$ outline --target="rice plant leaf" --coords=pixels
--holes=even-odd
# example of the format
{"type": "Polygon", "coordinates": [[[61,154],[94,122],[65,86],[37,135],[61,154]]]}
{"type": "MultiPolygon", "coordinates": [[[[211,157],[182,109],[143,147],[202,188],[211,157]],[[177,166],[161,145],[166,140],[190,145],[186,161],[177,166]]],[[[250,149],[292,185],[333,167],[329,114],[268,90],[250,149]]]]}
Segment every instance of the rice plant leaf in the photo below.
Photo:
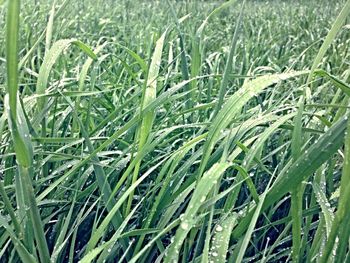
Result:
{"type": "Polygon", "coordinates": [[[322,263],[328,262],[330,257],[333,250],[335,250],[337,262],[341,262],[344,258],[348,245],[349,236],[350,234],[348,226],[349,213],[348,212],[348,206],[350,197],[350,175],[349,177],[350,171],[350,121],[348,121],[348,115],[342,118],[347,121],[347,126],[344,141],[345,146],[344,157],[344,162],[341,180],[340,185],[339,199],[338,204],[338,208],[334,218],[330,233],[320,261],[322,263]],[[336,239],[338,235],[339,241],[338,248],[334,247],[337,245],[336,239]]]}
{"type": "Polygon", "coordinates": [[[243,239],[241,244],[237,247],[239,250],[236,260],[236,262],[242,262],[245,252],[247,248],[252,235],[259,216],[263,207],[264,202],[267,195],[269,191],[269,187],[267,187],[263,194],[260,197],[259,203],[258,203],[253,215],[251,219],[245,235],[243,239]]]}
{"type": "MultiPolygon", "coordinates": [[[[141,111],[156,99],[157,93],[157,80],[159,72],[163,50],[164,41],[166,36],[167,31],[166,30],[158,40],[154,51],[148,73],[147,81],[143,95],[140,109],[141,111]]],[[[139,136],[138,139],[138,146],[139,152],[145,144],[151,132],[154,119],[155,115],[154,111],[150,111],[144,116],[137,132],[139,136]]],[[[139,161],[135,166],[134,175],[133,173],[132,183],[134,183],[137,179],[141,163],[139,161]]],[[[126,212],[126,215],[130,209],[133,196],[133,192],[132,191],[128,201],[126,212]]]]}
{"type": "Polygon", "coordinates": [[[119,209],[123,203],[134,189],[155,169],[160,165],[163,163],[161,162],[160,162],[150,170],[144,174],[133,183],[118,200],[116,203],[95,231],[91,237],[88,243],[86,250],[88,252],[92,250],[96,245],[99,239],[103,236],[104,232],[108,225],[111,221],[115,214],[119,209]]]}
{"type": "Polygon", "coordinates": [[[201,24],[197,30],[197,35],[201,37],[206,25],[207,25],[208,21],[214,16],[219,13],[223,10],[232,5],[236,2],[238,1],[236,0],[230,0],[226,2],[225,2],[218,7],[213,10],[205,19],[201,24]]]}
{"type": "Polygon", "coordinates": [[[315,193],[316,199],[321,208],[323,215],[325,219],[326,231],[327,236],[328,236],[331,230],[332,223],[334,219],[334,215],[330,205],[324,193],[321,189],[320,185],[314,182],[313,187],[315,189],[315,193]]]}
{"type": "Polygon", "coordinates": [[[8,94],[5,97],[5,107],[8,111],[6,115],[10,117],[8,120],[10,130],[12,135],[14,147],[16,154],[16,158],[19,164],[23,166],[28,168],[32,165],[33,157],[33,149],[30,137],[30,135],[26,120],[20,103],[16,103],[17,110],[16,111],[16,118],[14,119],[11,118],[11,114],[12,110],[11,109],[8,94]]]}
{"type": "Polygon", "coordinates": [[[0,225],[5,228],[5,229],[10,236],[13,241],[16,250],[20,257],[22,261],[22,262],[35,263],[37,262],[37,259],[31,254],[28,251],[23,244],[21,240],[18,239],[16,235],[12,230],[10,226],[6,220],[1,214],[0,217],[0,225]]]}
{"type": "Polygon", "coordinates": [[[125,49],[126,52],[135,59],[145,74],[147,71],[147,65],[145,61],[136,53],[127,47],[120,44],[117,45],[124,49],[125,49]]]}
{"type": "Polygon", "coordinates": [[[46,30],[45,48],[45,53],[50,49],[52,37],[53,31],[53,25],[55,14],[55,7],[56,1],[54,1],[52,5],[46,30]]]}
{"type": "Polygon", "coordinates": [[[350,85],[349,85],[343,81],[334,76],[323,70],[315,70],[315,74],[319,76],[324,77],[329,80],[330,80],[332,84],[333,84],[337,87],[341,89],[346,95],[350,96],[350,85]]]}
{"type": "MultiPolygon", "coordinates": [[[[108,255],[108,250],[111,250],[114,245],[121,236],[122,231],[124,230],[127,225],[127,224],[137,209],[141,205],[142,201],[142,199],[133,209],[127,216],[119,227],[110,239],[106,242],[88,252],[80,261],[82,262],[80,263],[88,263],[93,261],[99,254],[107,249],[107,253],[108,255]]],[[[102,254],[99,260],[103,261],[107,258],[102,254]]]]}
{"type": "Polygon", "coordinates": [[[197,213],[201,205],[205,200],[212,188],[216,185],[217,181],[220,177],[231,165],[230,163],[216,163],[207,171],[199,181],[192,195],[191,199],[185,212],[181,217],[181,223],[175,234],[174,241],[169,247],[167,255],[164,261],[166,263],[177,261],[179,256],[179,252],[184,241],[187,235],[192,228],[194,224],[197,213]]]}
{"type": "Polygon", "coordinates": [[[342,145],[346,128],[347,116],[345,116],[336,123],[312,145],[306,150],[300,156],[291,166],[289,169],[280,174],[271,188],[266,199],[269,204],[277,200],[285,194],[293,190],[300,183],[308,178],[316,169],[333,155],[339,148],[342,145]]]}
{"type": "Polygon", "coordinates": [[[334,22],[323,43],[319,50],[310,70],[307,81],[307,85],[311,82],[314,72],[320,63],[326,52],[335,38],[337,33],[338,33],[345,21],[350,12],[350,0],[348,0],[345,4],[343,8],[334,22]]]}
{"type": "Polygon", "coordinates": [[[18,0],[9,1],[8,6],[7,19],[6,42],[6,58],[7,80],[7,91],[9,95],[9,107],[11,110],[9,117],[16,121],[17,101],[18,79],[18,41],[19,23],[20,1],[18,0]]]}
{"type": "Polygon", "coordinates": [[[233,228],[237,222],[237,215],[238,214],[234,213],[231,215],[229,215],[216,225],[214,229],[214,235],[212,239],[209,257],[209,262],[218,263],[224,263],[226,262],[226,258],[228,251],[231,234],[233,228]]]}
{"type": "MultiPolygon", "coordinates": [[[[42,64],[40,68],[36,88],[36,94],[40,95],[44,94],[47,87],[50,73],[53,66],[63,51],[72,44],[77,46],[89,56],[93,59],[97,59],[97,57],[91,49],[82,42],[75,39],[62,39],[64,40],[59,40],[52,45],[52,46],[45,56],[42,64]]],[[[39,97],[37,100],[38,107],[38,111],[44,110],[46,102],[46,98],[39,97]]]]}
{"type": "Polygon", "coordinates": [[[221,79],[220,87],[218,95],[218,102],[217,102],[215,110],[213,114],[215,116],[220,109],[221,109],[228,84],[229,79],[232,72],[233,57],[235,53],[236,47],[236,45],[238,41],[238,35],[240,30],[242,19],[245,2],[246,1],[243,1],[241,7],[239,15],[238,20],[236,23],[235,30],[231,41],[230,48],[224,71],[222,81],[221,79]]]}
{"type": "MultiPolygon", "coordinates": [[[[289,167],[281,171],[276,180],[267,194],[262,210],[263,211],[277,201],[283,196],[294,189],[305,180],[336,152],[343,143],[343,141],[347,123],[347,116],[344,116],[320,137],[316,142],[300,155],[298,159],[289,167]]],[[[252,216],[252,212],[242,219],[238,225],[233,231],[234,238],[240,237],[247,227],[252,216]]]]}
{"type": "Polygon", "coordinates": [[[204,151],[199,172],[200,176],[202,174],[207,164],[210,155],[213,149],[221,130],[227,127],[234,119],[239,113],[244,105],[253,97],[257,95],[263,91],[267,87],[277,83],[284,80],[302,75],[307,74],[307,71],[301,71],[297,72],[294,72],[261,76],[253,80],[249,80],[245,82],[243,86],[234,94],[227,100],[223,107],[216,116],[213,121],[209,129],[209,133],[204,147],[204,151]]]}
{"type": "MultiPolygon", "coordinates": [[[[157,79],[160,67],[161,60],[163,48],[166,33],[165,31],[157,42],[155,49],[149,69],[147,82],[141,105],[142,105],[142,109],[146,108],[151,102],[155,100],[156,96],[157,88],[157,79]]],[[[151,111],[144,116],[142,122],[140,132],[139,145],[140,149],[146,141],[151,130],[152,125],[154,117],[154,112],[151,111]]]]}
{"type": "MultiPolygon", "coordinates": [[[[20,61],[18,67],[21,68],[22,68],[25,63],[33,53],[41,42],[45,37],[46,35],[44,30],[30,49],[20,61]]],[[[63,2],[58,9],[54,17],[53,16],[54,21],[58,19],[59,16],[61,16],[65,8],[68,4],[70,0],[64,0],[63,2]]]]}

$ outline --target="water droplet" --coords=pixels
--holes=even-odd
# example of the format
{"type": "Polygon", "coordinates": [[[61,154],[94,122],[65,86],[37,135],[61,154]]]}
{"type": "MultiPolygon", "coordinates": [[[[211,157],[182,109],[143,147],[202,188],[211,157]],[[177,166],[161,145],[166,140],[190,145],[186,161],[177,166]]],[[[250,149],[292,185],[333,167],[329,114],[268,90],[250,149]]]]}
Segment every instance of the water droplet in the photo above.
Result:
{"type": "Polygon", "coordinates": [[[189,228],[189,224],[188,223],[184,221],[185,222],[182,222],[180,226],[181,226],[182,229],[187,230],[189,228]]]}
{"type": "Polygon", "coordinates": [[[217,232],[221,232],[223,230],[222,226],[218,225],[216,228],[216,230],[217,232]]]}

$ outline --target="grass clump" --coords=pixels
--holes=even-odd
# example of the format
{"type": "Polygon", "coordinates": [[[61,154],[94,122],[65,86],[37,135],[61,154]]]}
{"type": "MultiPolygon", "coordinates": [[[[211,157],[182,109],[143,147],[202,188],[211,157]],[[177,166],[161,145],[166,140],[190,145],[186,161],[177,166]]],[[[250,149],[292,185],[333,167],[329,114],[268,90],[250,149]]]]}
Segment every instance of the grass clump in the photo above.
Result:
{"type": "Polygon", "coordinates": [[[0,262],[288,262],[341,262],[349,260],[349,182],[350,146],[349,97],[350,93],[348,59],[350,0],[340,0],[330,4],[326,1],[223,1],[213,2],[185,1],[74,1],[64,0],[48,1],[8,0],[0,4],[0,26],[6,29],[0,36],[0,145],[0,262]]]}

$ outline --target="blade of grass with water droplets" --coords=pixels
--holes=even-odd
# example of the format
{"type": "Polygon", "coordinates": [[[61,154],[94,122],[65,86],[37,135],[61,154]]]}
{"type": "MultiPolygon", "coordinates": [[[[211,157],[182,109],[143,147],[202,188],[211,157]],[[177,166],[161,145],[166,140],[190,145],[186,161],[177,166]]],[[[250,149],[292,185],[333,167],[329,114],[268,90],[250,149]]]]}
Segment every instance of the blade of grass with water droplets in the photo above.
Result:
{"type": "Polygon", "coordinates": [[[188,233],[192,228],[194,224],[197,213],[203,201],[205,201],[206,197],[214,186],[216,185],[218,178],[232,165],[228,163],[216,163],[207,171],[199,181],[192,195],[191,199],[185,212],[181,218],[181,222],[180,226],[177,230],[174,238],[174,242],[170,245],[168,249],[168,253],[164,260],[165,263],[177,261],[179,256],[179,252],[184,241],[188,233]]]}
{"type": "Polygon", "coordinates": [[[210,251],[210,257],[209,262],[216,263],[225,263],[226,261],[226,257],[228,252],[229,244],[230,239],[232,230],[237,221],[237,215],[238,214],[234,213],[231,215],[229,215],[218,222],[220,223],[216,225],[214,229],[215,233],[212,239],[210,251]]]}
{"type": "Polygon", "coordinates": [[[320,261],[322,263],[328,262],[331,253],[334,248],[336,241],[337,235],[339,239],[339,245],[336,253],[337,259],[337,263],[344,259],[346,251],[348,245],[349,235],[348,220],[350,216],[348,205],[350,201],[350,140],[350,121],[348,121],[348,115],[345,116],[347,123],[347,127],[345,135],[345,141],[344,162],[342,175],[340,184],[340,193],[338,205],[338,209],[335,215],[332,226],[331,231],[329,236],[324,250],[323,255],[320,261]]]}
{"type": "MultiPolygon", "coordinates": [[[[91,49],[83,43],[75,39],[65,39],[63,40],[59,40],[52,45],[52,46],[45,56],[42,64],[40,68],[36,88],[36,94],[40,95],[44,94],[47,86],[50,72],[54,64],[64,49],[68,47],[72,44],[77,46],[89,56],[93,59],[98,59],[91,49]]],[[[46,98],[40,97],[37,99],[38,111],[44,110],[46,102],[46,98]]]]}
{"type": "MultiPolygon", "coordinates": [[[[287,167],[281,171],[276,180],[267,194],[263,208],[263,210],[279,200],[283,196],[294,189],[304,180],[305,180],[322,165],[326,161],[330,159],[343,143],[343,141],[347,123],[347,116],[344,116],[328,130],[311,146],[304,152],[300,156],[290,167],[287,167]]],[[[240,237],[247,227],[252,216],[252,212],[241,220],[238,226],[234,229],[233,233],[236,238],[240,237]]]]}
{"type": "Polygon", "coordinates": [[[209,129],[209,133],[206,142],[204,146],[204,152],[200,166],[199,172],[199,176],[201,176],[206,167],[208,161],[221,130],[227,127],[239,113],[244,105],[253,97],[257,95],[262,92],[265,88],[269,86],[280,82],[287,79],[307,74],[309,71],[300,71],[298,72],[294,72],[277,74],[269,75],[262,76],[255,79],[246,81],[242,87],[234,94],[229,98],[220,111],[213,120],[213,121],[209,129]]]}

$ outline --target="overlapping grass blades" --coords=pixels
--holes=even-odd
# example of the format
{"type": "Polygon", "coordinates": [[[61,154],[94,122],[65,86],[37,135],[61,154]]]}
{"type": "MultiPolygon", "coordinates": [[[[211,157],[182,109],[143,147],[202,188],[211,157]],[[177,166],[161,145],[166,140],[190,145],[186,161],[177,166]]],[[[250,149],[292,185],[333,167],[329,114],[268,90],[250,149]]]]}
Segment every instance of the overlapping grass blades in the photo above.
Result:
{"type": "MultiPolygon", "coordinates": [[[[68,1],[23,1],[21,11],[17,0],[0,6],[0,17],[8,8],[7,34],[1,35],[0,47],[0,91],[0,261],[9,262],[162,262],[311,262],[341,262],[350,259],[348,239],[350,235],[348,204],[349,109],[348,26],[341,28],[347,19],[349,0],[328,4],[316,0],[288,1],[245,1],[235,1],[134,1],[126,0],[109,3],[103,0],[68,1]],[[327,35],[321,46],[320,38],[327,35]]],[[[0,19],[0,25],[5,29],[4,19],[0,19]]]]}
{"type": "MultiPolygon", "coordinates": [[[[24,212],[30,217],[31,223],[30,223],[34,230],[35,237],[41,261],[45,262],[49,260],[49,252],[45,237],[44,230],[40,215],[35,198],[34,190],[32,186],[33,170],[32,166],[33,162],[32,156],[32,149],[27,126],[21,107],[17,102],[18,80],[18,48],[19,16],[20,2],[18,0],[8,2],[7,25],[6,52],[7,70],[7,89],[8,95],[5,100],[7,111],[8,120],[17,159],[18,165],[19,180],[21,180],[21,190],[28,209],[24,212]]],[[[21,244],[14,237],[11,230],[7,228],[15,244],[17,243],[16,249],[21,256],[26,258],[30,261],[35,261],[28,254],[21,244]]]]}
{"type": "Polygon", "coordinates": [[[299,72],[295,72],[270,75],[262,76],[255,79],[246,81],[244,85],[233,95],[226,101],[223,107],[212,122],[204,149],[204,154],[202,158],[199,175],[203,172],[207,164],[210,155],[212,151],[217,140],[218,136],[222,130],[226,128],[234,119],[241,110],[244,105],[252,98],[260,93],[266,88],[271,85],[275,84],[283,80],[306,74],[307,74],[307,71],[303,71],[299,72]]]}
{"type": "MultiPolygon", "coordinates": [[[[38,77],[36,89],[36,93],[39,95],[45,94],[49,78],[50,71],[58,58],[63,51],[65,49],[71,45],[75,45],[78,47],[93,59],[97,59],[96,55],[93,52],[90,48],[80,41],[75,39],[65,39],[63,40],[59,40],[52,45],[52,46],[45,56],[44,60],[40,69],[38,77]]],[[[39,112],[45,109],[46,101],[47,99],[44,97],[39,97],[37,100],[37,108],[39,112]]]]}

